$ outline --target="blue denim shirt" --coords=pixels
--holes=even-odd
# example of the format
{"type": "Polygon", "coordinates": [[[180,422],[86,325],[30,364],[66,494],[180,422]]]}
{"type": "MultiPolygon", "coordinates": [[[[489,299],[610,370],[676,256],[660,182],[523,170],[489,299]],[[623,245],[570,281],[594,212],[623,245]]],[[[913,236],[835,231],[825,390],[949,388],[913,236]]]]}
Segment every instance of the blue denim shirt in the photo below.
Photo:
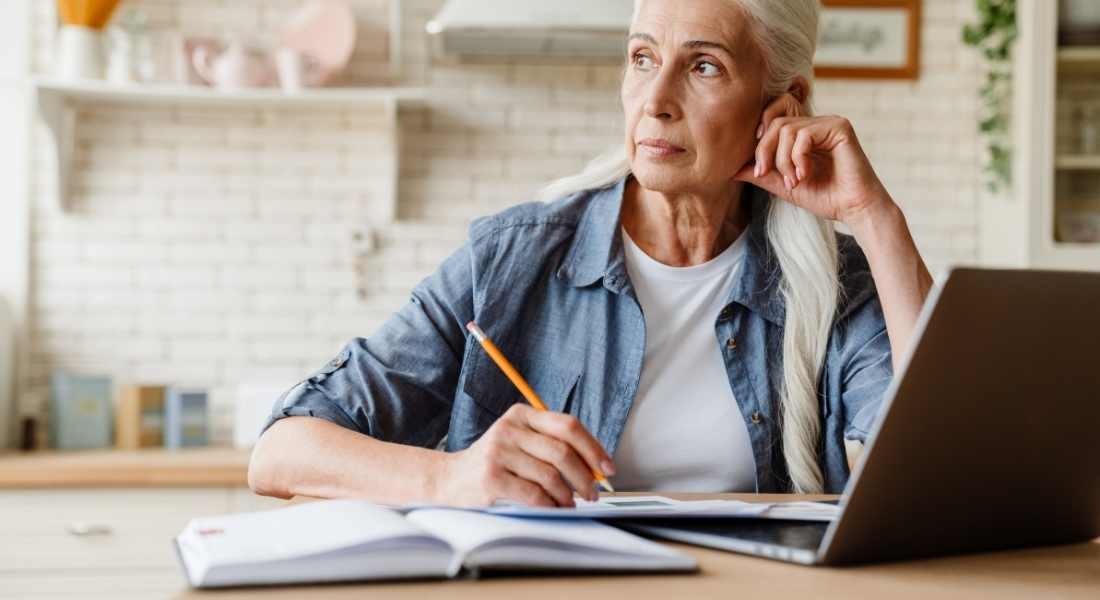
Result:
{"type": "MultiPolygon", "coordinates": [[[[370,337],[352,339],[335,359],[279,398],[264,429],[286,416],[315,416],[384,441],[434,448],[445,438],[448,452],[467,448],[521,396],[464,327],[475,319],[552,409],[573,414],[613,456],[639,384],[645,344],[645,323],[625,268],[619,220],[625,179],[610,188],[579,193],[550,203],[526,203],[471,223],[468,241],[413,290],[411,300],[370,337]]],[[[778,287],[779,267],[765,236],[769,197],[759,188],[746,187],[752,215],[740,275],[722,312],[714,315],[715,345],[727,364],[729,380],[750,436],[756,470],[756,492],[790,491],[779,426],[784,306],[778,287]]],[[[849,475],[844,439],[865,440],[892,375],[891,353],[884,319],[865,257],[852,237],[839,236],[843,293],[819,383],[822,436],[820,458],[827,492],[840,493],[849,475]]]]}

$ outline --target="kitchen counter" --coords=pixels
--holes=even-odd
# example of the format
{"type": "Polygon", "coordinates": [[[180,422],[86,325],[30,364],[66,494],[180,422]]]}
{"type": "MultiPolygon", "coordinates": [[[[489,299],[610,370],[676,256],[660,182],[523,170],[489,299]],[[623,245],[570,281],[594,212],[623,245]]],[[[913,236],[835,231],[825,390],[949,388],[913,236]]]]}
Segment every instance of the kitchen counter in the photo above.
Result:
{"type": "Polygon", "coordinates": [[[75,451],[47,451],[24,453],[0,453],[0,489],[37,488],[140,487],[206,487],[247,486],[247,472],[250,450],[222,447],[177,450],[149,449],[131,451],[113,450],[75,451]]]}

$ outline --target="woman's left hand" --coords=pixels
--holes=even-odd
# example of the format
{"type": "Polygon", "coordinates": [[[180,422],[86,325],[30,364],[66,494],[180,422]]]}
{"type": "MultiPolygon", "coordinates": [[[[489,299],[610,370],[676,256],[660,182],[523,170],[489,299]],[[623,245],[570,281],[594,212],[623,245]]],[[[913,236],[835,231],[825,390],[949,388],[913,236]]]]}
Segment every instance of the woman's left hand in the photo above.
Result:
{"type": "Polygon", "coordinates": [[[801,114],[800,104],[787,93],[771,103],[763,113],[754,162],[748,162],[734,179],[750,183],[811,212],[820,217],[850,224],[852,220],[885,203],[893,202],[875,173],[855,134],[853,127],[847,119],[837,116],[808,117],[801,114]]]}

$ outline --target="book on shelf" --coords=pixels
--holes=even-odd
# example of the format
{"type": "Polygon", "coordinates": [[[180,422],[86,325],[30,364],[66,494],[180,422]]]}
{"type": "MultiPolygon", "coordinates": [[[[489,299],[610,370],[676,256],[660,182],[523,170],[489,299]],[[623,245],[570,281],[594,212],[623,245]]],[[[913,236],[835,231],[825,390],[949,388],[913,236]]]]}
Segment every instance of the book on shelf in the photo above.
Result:
{"type": "Polygon", "coordinates": [[[50,447],[63,450],[108,448],[112,445],[113,427],[113,411],[112,382],[111,377],[75,374],[58,370],[51,375],[48,433],[50,447]]]}
{"type": "Polygon", "coordinates": [[[206,446],[208,442],[208,393],[204,390],[190,389],[170,386],[165,394],[164,447],[171,449],[206,446]]]}
{"type": "Polygon", "coordinates": [[[128,450],[164,446],[164,416],[166,387],[159,385],[123,385],[119,391],[116,418],[116,448],[128,450]]]}

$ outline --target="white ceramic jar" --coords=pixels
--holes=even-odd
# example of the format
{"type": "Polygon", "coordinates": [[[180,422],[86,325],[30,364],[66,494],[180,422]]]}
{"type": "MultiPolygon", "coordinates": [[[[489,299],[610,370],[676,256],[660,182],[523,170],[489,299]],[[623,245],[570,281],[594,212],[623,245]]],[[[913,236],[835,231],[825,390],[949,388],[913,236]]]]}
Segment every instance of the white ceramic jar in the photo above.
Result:
{"type": "Polygon", "coordinates": [[[65,80],[102,79],[105,72],[102,39],[100,32],[89,27],[73,25],[64,25],[58,30],[57,51],[55,59],[55,75],[59,78],[65,80]]]}

